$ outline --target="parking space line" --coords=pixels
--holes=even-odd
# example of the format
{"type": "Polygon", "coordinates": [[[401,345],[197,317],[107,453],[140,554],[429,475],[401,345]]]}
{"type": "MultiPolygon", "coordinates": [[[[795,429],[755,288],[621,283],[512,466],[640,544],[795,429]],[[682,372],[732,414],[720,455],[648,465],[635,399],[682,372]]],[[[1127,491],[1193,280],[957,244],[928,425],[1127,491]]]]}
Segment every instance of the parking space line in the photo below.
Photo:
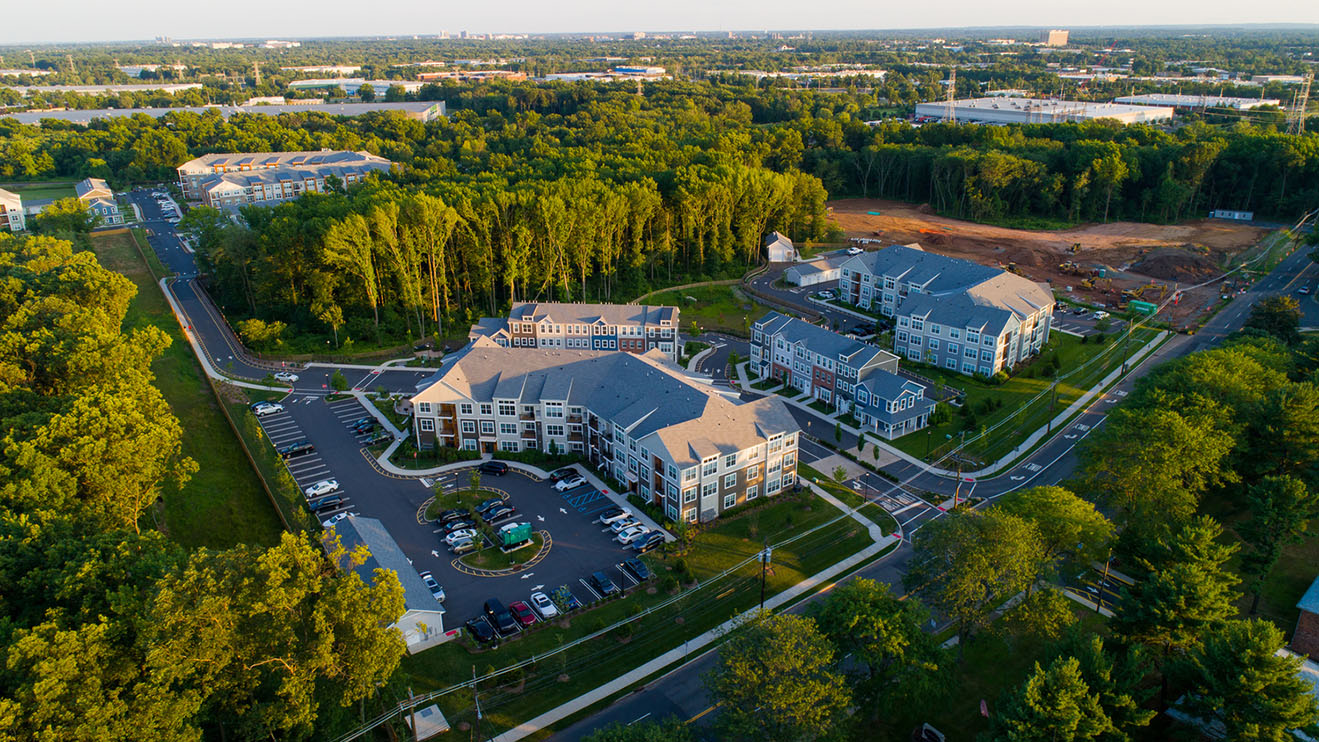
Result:
{"type": "Polygon", "coordinates": [[[582,584],[585,589],[598,600],[602,600],[603,599],[601,595],[583,578],[579,578],[579,583],[582,584]]]}

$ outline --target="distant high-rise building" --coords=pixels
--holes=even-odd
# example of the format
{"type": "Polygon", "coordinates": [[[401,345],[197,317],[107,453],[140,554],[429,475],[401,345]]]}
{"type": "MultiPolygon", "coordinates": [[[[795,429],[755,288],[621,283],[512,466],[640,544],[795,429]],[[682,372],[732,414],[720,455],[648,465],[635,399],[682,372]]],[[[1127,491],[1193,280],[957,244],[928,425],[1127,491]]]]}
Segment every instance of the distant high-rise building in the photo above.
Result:
{"type": "Polygon", "coordinates": [[[1069,30],[1061,30],[1053,29],[1041,32],[1040,42],[1046,46],[1053,47],[1063,47],[1068,44],[1069,34],[1069,30]]]}

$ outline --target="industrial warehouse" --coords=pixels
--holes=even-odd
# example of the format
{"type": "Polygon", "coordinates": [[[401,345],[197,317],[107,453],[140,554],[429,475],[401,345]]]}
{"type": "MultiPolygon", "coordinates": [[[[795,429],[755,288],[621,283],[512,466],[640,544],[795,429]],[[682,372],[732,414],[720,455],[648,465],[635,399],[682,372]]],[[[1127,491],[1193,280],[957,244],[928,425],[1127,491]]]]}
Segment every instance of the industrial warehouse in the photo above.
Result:
{"type": "Polygon", "coordinates": [[[1248,110],[1265,106],[1281,106],[1281,101],[1277,99],[1162,93],[1123,96],[1114,99],[1114,103],[1153,106],[1167,106],[1183,109],[1225,108],[1239,110],[1248,110]]]}
{"type": "Polygon", "coordinates": [[[977,98],[916,104],[915,112],[917,119],[950,120],[967,123],[1011,124],[1074,122],[1100,119],[1112,119],[1124,124],[1152,123],[1172,120],[1175,110],[1169,107],[1041,99],[1002,97],[977,98]]]}

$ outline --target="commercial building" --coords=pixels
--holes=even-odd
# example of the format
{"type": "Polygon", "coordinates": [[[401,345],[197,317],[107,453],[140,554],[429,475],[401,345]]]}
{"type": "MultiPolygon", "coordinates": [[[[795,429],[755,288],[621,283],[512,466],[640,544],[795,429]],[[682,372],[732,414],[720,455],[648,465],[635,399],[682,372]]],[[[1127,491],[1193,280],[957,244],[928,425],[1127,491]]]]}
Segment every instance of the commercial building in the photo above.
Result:
{"type": "Polygon", "coordinates": [[[838,280],[841,275],[841,264],[847,260],[846,254],[840,255],[831,255],[804,262],[798,263],[788,268],[784,273],[784,281],[789,284],[805,287],[838,280]]]}
{"type": "Polygon", "coordinates": [[[525,72],[509,70],[449,70],[445,71],[418,73],[417,78],[424,82],[439,82],[448,80],[462,82],[477,82],[493,80],[525,80],[527,76],[525,72]]]}
{"type": "Polygon", "coordinates": [[[929,253],[916,246],[892,246],[852,257],[843,264],[838,293],[843,301],[896,318],[893,349],[897,355],[966,374],[990,376],[1013,367],[1038,353],[1048,339],[1055,303],[1050,288],[1015,274],[969,261],[929,253]]]}
{"type": "Polygon", "coordinates": [[[774,395],[747,403],[682,370],[656,351],[643,354],[578,350],[506,348],[480,337],[436,375],[431,384],[412,398],[418,448],[435,445],[480,452],[536,450],[577,453],[621,484],[621,488],[663,507],[668,518],[692,522],[713,520],[728,509],[763,496],[774,496],[795,484],[799,427],[786,404],[774,395]]]}
{"type": "Polygon", "coordinates": [[[56,94],[71,93],[94,96],[115,94],[128,92],[135,93],[163,93],[171,95],[189,90],[202,89],[202,83],[162,83],[160,84],[118,84],[96,85],[50,85],[16,86],[10,88],[25,96],[33,94],[56,94]]]}
{"type": "Polygon", "coordinates": [[[154,73],[158,72],[162,69],[166,69],[175,72],[184,72],[188,69],[188,65],[178,64],[171,65],[153,64],[137,64],[135,65],[120,65],[116,68],[125,73],[127,76],[140,79],[143,72],[150,72],[154,73]]]}
{"type": "Polygon", "coordinates": [[[1274,83],[1287,84],[1300,84],[1304,82],[1305,76],[1301,75],[1281,74],[1257,74],[1251,76],[1250,80],[1255,83],[1262,84],[1274,83]]]}
{"type": "Polygon", "coordinates": [[[87,208],[99,217],[102,225],[118,225],[124,222],[112,190],[104,180],[95,178],[89,178],[75,184],[75,191],[78,199],[85,204],[87,208]]]}
{"type": "Polygon", "coordinates": [[[469,337],[473,340],[484,336],[503,348],[552,348],[628,352],[642,355],[656,349],[676,364],[680,350],[678,336],[680,311],[677,307],[665,306],[525,302],[514,303],[507,318],[482,318],[471,330],[469,337]]]}
{"type": "Polygon", "coordinates": [[[1040,37],[1040,43],[1049,47],[1064,47],[1068,44],[1069,38],[1069,30],[1064,30],[1053,29],[1042,31],[1040,37]]]}
{"type": "Polygon", "coordinates": [[[338,88],[344,91],[347,95],[354,96],[359,94],[361,89],[365,85],[369,85],[375,94],[383,96],[390,87],[398,86],[408,93],[415,93],[420,90],[424,83],[417,81],[391,80],[369,80],[362,78],[320,78],[318,79],[297,80],[289,83],[288,89],[298,91],[338,88]]]}
{"type": "Polygon", "coordinates": [[[0,70],[0,77],[17,77],[28,76],[37,77],[53,75],[55,72],[50,70],[30,69],[20,69],[6,68],[0,70]]]}
{"type": "Polygon", "coordinates": [[[1248,110],[1264,106],[1280,106],[1282,102],[1278,99],[1253,98],[1201,95],[1188,95],[1165,93],[1155,93],[1117,97],[1113,103],[1162,106],[1184,109],[1226,108],[1237,110],[1248,110]]]}
{"type": "MultiPolygon", "coordinates": [[[[1150,123],[1172,120],[1175,110],[1170,107],[1142,106],[1121,104],[1006,97],[985,97],[981,98],[956,100],[952,104],[952,114],[956,121],[966,123],[1016,124],[1073,122],[1100,119],[1112,119],[1124,124],[1150,123]]],[[[915,114],[917,118],[944,120],[949,116],[949,105],[945,102],[917,103],[915,114]]]]}
{"type": "Polygon", "coordinates": [[[15,232],[22,231],[26,228],[22,199],[20,195],[0,188],[0,232],[7,231],[15,232]]]}
{"type": "Polygon", "coordinates": [[[305,66],[296,66],[280,67],[281,71],[302,74],[315,74],[344,76],[356,74],[361,71],[362,67],[353,65],[307,65],[305,66]]]}
{"type": "Polygon", "coordinates": [[[376,583],[376,569],[395,572],[404,592],[405,611],[393,625],[403,636],[408,652],[412,654],[447,641],[451,637],[444,629],[445,610],[433,595],[409,560],[381,522],[377,519],[351,515],[323,531],[323,546],[330,555],[336,554],[336,547],[341,546],[344,551],[339,553],[339,568],[355,571],[368,586],[376,583]],[[351,560],[353,550],[360,546],[365,546],[369,555],[364,562],[355,565],[351,560]]]}
{"type": "Polygon", "coordinates": [[[388,170],[392,163],[387,159],[365,152],[356,152],[324,150],[316,152],[244,153],[204,155],[178,166],[179,184],[187,201],[199,201],[216,208],[235,207],[248,204],[273,203],[298,197],[307,192],[319,192],[325,189],[327,176],[335,176],[346,186],[358,182],[371,173],[388,170]]]}
{"type": "Polygon", "coordinates": [[[359,103],[326,103],[316,100],[299,101],[268,105],[258,99],[256,103],[249,102],[241,106],[208,106],[161,108],[30,111],[2,115],[25,124],[39,125],[45,119],[85,125],[98,119],[129,117],[140,114],[158,119],[171,113],[187,113],[202,115],[215,110],[224,120],[239,114],[262,115],[277,115],[293,113],[318,113],[326,115],[351,117],[376,112],[397,112],[411,119],[427,122],[445,117],[446,107],[445,102],[381,102],[359,103]]]}

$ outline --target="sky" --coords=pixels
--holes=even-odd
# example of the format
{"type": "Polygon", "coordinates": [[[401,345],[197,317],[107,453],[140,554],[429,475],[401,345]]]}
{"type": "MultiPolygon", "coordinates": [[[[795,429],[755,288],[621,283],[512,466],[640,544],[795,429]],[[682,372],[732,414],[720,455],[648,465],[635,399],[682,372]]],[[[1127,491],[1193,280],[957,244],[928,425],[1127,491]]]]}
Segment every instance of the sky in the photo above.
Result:
{"type": "Polygon", "coordinates": [[[812,29],[891,29],[1008,26],[1054,27],[1287,23],[1319,24],[1319,0],[1155,0],[1107,0],[1084,2],[1073,0],[947,0],[940,2],[864,0],[667,0],[635,3],[624,0],[497,0],[488,3],[469,0],[316,0],[191,2],[176,0],[138,0],[108,5],[90,0],[0,0],[6,7],[0,14],[0,45],[43,43],[145,40],[161,35],[179,39],[267,38],[431,34],[443,31],[526,33],[812,29]]]}

